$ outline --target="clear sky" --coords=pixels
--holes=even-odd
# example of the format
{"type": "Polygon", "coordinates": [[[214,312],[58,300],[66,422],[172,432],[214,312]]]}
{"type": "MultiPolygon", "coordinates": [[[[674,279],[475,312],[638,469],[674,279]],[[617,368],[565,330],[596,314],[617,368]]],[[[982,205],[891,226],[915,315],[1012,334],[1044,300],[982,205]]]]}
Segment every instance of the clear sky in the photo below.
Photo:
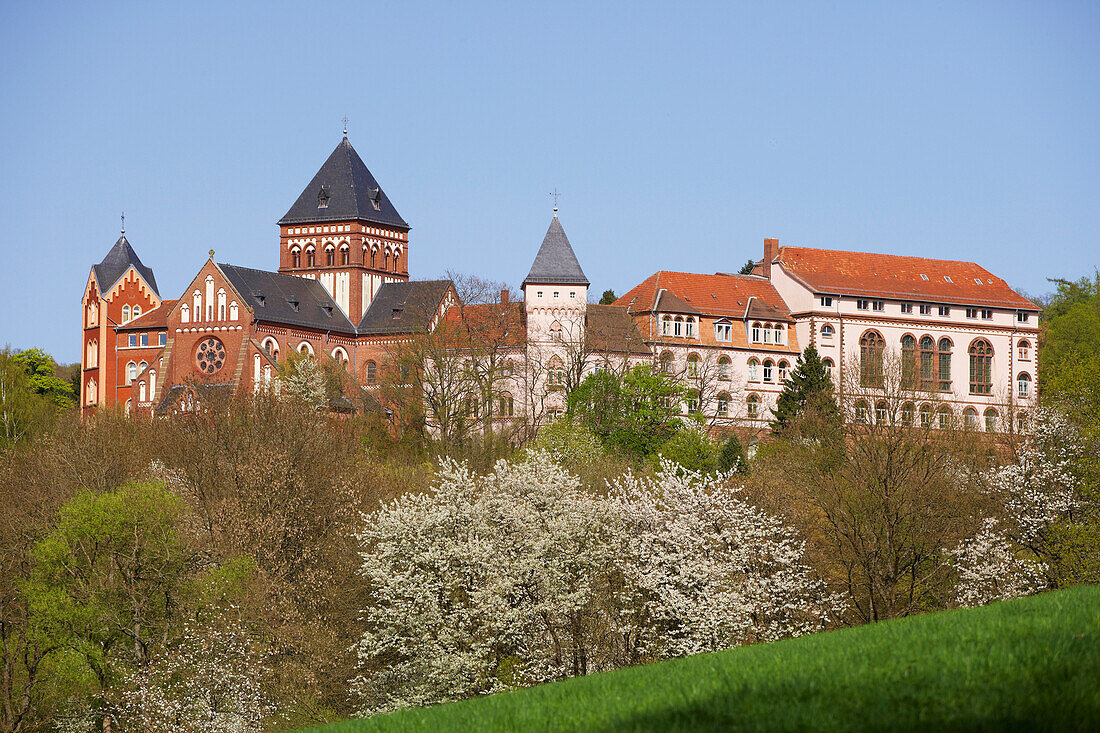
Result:
{"type": "Polygon", "coordinates": [[[277,222],[339,141],[345,114],[352,143],[411,226],[409,265],[414,279],[458,271],[519,285],[551,219],[551,190],[561,190],[561,219],[597,296],[608,287],[621,294],[657,269],[709,272],[737,270],[772,235],[785,244],[975,260],[1029,295],[1050,291],[1046,278],[1088,276],[1100,262],[1100,2],[840,3],[367,2],[70,3],[0,1],[0,233],[0,344],[43,347],[65,362],[79,359],[79,301],[89,270],[117,240],[120,212],[126,211],[127,237],[157,277],[162,297],[176,297],[214,248],[217,260],[264,269],[277,268],[277,222]]]}

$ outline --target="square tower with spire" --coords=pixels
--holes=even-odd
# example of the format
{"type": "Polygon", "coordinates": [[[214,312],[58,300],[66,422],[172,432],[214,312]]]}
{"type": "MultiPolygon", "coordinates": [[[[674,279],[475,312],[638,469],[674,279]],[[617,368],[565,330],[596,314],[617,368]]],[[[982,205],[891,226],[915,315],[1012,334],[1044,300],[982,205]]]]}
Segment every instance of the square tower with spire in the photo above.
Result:
{"type": "Polygon", "coordinates": [[[408,234],[410,229],[350,143],[346,134],[285,215],[279,220],[280,232],[279,272],[318,280],[352,322],[359,322],[384,282],[408,282],[408,234]]]}
{"type": "Polygon", "coordinates": [[[589,282],[582,269],[561,224],[555,207],[554,215],[529,272],[523,282],[528,339],[536,342],[577,341],[583,339],[589,282]]]}

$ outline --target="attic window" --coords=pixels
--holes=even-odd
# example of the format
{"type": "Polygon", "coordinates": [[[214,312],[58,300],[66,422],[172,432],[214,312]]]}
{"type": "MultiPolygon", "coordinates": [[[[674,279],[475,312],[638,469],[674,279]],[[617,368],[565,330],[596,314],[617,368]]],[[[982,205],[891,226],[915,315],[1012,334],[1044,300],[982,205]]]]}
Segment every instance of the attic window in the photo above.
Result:
{"type": "Polygon", "coordinates": [[[929,281],[929,279],[928,275],[922,273],[920,276],[922,280],[927,281],[929,281]]]}
{"type": "Polygon", "coordinates": [[[380,188],[368,189],[369,198],[374,209],[378,212],[381,208],[381,195],[380,188]]]}
{"type": "Polygon", "coordinates": [[[953,282],[950,276],[945,275],[944,278],[945,281],[949,283],[953,283],[953,282]]]}
{"type": "Polygon", "coordinates": [[[329,199],[329,194],[325,186],[323,184],[318,193],[318,208],[327,208],[329,199]]]}
{"type": "Polygon", "coordinates": [[[320,306],[324,312],[328,317],[332,317],[333,308],[333,304],[323,304],[320,306]]]}
{"type": "Polygon", "coordinates": [[[974,278],[975,283],[979,285],[983,285],[983,283],[981,279],[979,278],[974,278]]]}
{"type": "Polygon", "coordinates": [[[287,302],[293,310],[295,312],[299,312],[299,301],[292,299],[287,299],[287,302]]]}

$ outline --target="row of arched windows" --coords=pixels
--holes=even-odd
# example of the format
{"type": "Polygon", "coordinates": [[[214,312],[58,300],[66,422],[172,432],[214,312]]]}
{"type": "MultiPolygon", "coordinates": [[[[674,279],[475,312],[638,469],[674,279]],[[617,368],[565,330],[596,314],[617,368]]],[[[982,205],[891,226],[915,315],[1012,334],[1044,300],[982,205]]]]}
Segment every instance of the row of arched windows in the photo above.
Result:
{"type": "MultiPolygon", "coordinates": [[[[918,408],[913,402],[906,402],[896,411],[888,405],[886,401],[878,401],[872,411],[868,401],[860,400],[854,404],[856,422],[866,424],[898,424],[908,427],[918,426],[924,428],[949,429],[955,426],[955,414],[949,405],[942,405],[937,408],[928,403],[921,404],[918,408]]],[[[975,407],[969,406],[962,411],[963,427],[970,430],[983,429],[988,432],[996,432],[1000,426],[1000,415],[995,407],[987,407],[981,415],[975,407]]],[[[1017,428],[1022,432],[1026,426],[1026,412],[1019,412],[1017,416],[1017,428]]]]}
{"type": "MultiPolygon", "coordinates": [[[[239,307],[236,301],[228,301],[227,291],[221,287],[216,294],[216,302],[213,287],[212,278],[208,278],[206,305],[206,321],[237,321],[239,317],[239,307]],[[215,301],[217,310],[215,311],[215,301]]],[[[185,302],[180,305],[180,317],[182,323],[197,322],[203,321],[203,310],[204,300],[202,292],[196,289],[193,293],[191,306],[185,302]]]]}
{"type": "Polygon", "coordinates": [[[134,305],[132,308],[128,305],[123,305],[121,311],[121,323],[126,323],[139,317],[142,313],[142,309],[140,305],[134,305]]]}
{"type": "Polygon", "coordinates": [[[785,360],[778,361],[778,364],[771,359],[765,359],[762,363],[754,357],[749,360],[748,365],[748,377],[749,381],[762,381],[768,383],[781,383],[785,382],[789,368],[789,363],[785,360]]]}
{"type": "MultiPolygon", "coordinates": [[[[951,391],[951,361],[953,345],[950,339],[942,337],[938,341],[927,335],[921,337],[919,343],[914,335],[906,334],[901,341],[902,359],[901,366],[903,386],[919,387],[927,391],[951,391]]],[[[968,348],[969,364],[969,389],[971,394],[992,394],[994,350],[990,342],[982,337],[973,340],[968,348]]],[[[883,387],[883,362],[886,341],[878,331],[868,330],[860,338],[860,382],[863,387],[883,387]]]]}
{"type": "Polygon", "coordinates": [[[667,336],[691,338],[695,338],[696,334],[696,319],[692,316],[675,316],[665,315],[662,320],[661,336],[667,336]]]}
{"type": "Polygon", "coordinates": [[[785,332],[784,325],[780,323],[769,323],[753,322],[751,329],[751,339],[753,343],[764,343],[785,344],[785,332]]]}
{"type": "MultiPolygon", "coordinates": [[[[362,264],[371,268],[399,272],[402,253],[400,247],[395,248],[385,247],[380,252],[377,245],[369,247],[364,244],[362,264]]],[[[350,264],[350,250],[347,242],[340,246],[338,256],[335,246],[331,243],[326,243],[324,250],[324,260],[325,266],[332,267],[337,265],[337,259],[342,267],[350,264]]],[[[298,245],[291,249],[292,267],[296,269],[302,268],[303,254],[305,255],[305,266],[311,268],[317,266],[317,258],[316,251],[313,245],[308,245],[303,251],[298,245]]]]}

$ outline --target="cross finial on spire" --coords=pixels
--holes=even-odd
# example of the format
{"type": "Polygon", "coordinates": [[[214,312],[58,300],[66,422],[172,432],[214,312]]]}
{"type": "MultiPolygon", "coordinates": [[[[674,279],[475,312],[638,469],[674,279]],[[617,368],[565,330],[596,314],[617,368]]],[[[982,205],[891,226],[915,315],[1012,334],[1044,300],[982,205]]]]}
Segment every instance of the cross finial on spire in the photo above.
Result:
{"type": "Polygon", "coordinates": [[[347,116],[345,115],[342,120],[344,124],[343,135],[346,137],[348,133],[347,126],[347,124],[349,120],[347,116]]]}
{"type": "Polygon", "coordinates": [[[121,233],[125,235],[125,216],[124,212],[122,212],[121,217],[121,233]]]}
{"type": "Polygon", "coordinates": [[[561,195],[555,187],[554,191],[549,195],[553,198],[554,202],[553,210],[555,219],[557,217],[558,207],[558,199],[561,195]]]}

